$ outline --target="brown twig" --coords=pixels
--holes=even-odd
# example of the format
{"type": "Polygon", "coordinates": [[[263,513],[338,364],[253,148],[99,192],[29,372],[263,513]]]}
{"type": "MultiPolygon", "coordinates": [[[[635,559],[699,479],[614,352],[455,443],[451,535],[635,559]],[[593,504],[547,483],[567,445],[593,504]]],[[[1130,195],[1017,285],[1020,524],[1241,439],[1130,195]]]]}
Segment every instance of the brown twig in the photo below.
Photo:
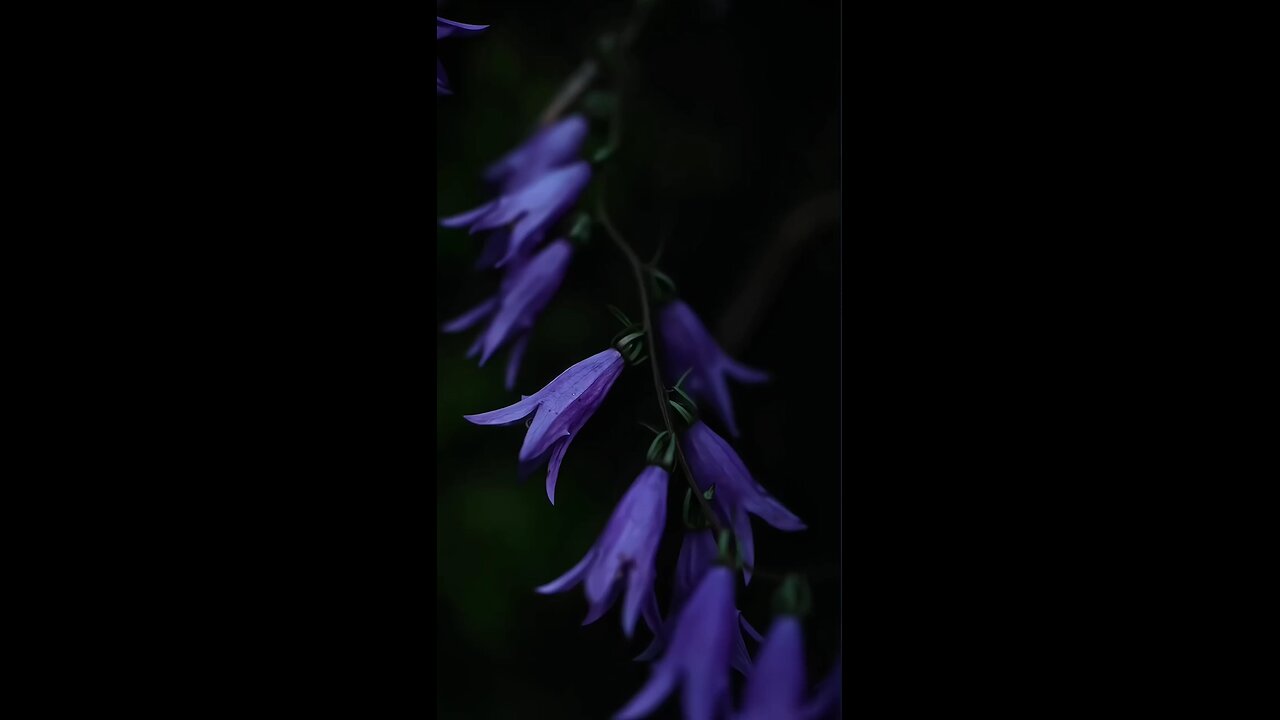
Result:
{"type": "Polygon", "coordinates": [[[764,314],[763,310],[776,294],[793,263],[795,255],[808,241],[819,236],[820,232],[838,220],[840,209],[839,190],[831,190],[809,199],[792,210],[782,221],[775,241],[760,252],[753,268],[744,278],[736,299],[726,306],[732,309],[721,318],[716,335],[725,350],[733,354],[740,349],[764,314]]]}
{"type": "Polygon", "coordinates": [[[587,57],[579,66],[564,82],[554,98],[544,111],[539,120],[539,127],[546,127],[556,122],[559,118],[578,98],[591,85],[599,71],[599,65],[594,59],[587,57]]]}

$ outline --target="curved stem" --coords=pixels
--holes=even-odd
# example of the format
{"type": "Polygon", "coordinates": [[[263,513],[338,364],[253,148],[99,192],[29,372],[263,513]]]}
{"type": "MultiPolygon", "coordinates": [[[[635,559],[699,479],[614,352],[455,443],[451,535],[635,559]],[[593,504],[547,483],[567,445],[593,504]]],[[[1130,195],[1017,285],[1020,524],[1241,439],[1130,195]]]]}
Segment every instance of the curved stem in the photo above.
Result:
{"type": "Polygon", "coordinates": [[[597,214],[606,231],[628,260],[635,278],[640,299],[642,316],[642,326],[648,342],[648,352],[655,392],[657,396],[660,413],[666,429],[670,432],[682,470],[693,493],[697,498],[705,516],[719,534],[724,528],[709,503],[693,479],[672,421],[666,399],[667,391],[661,379],[643,265],[634,251],[613,225],[604,204],[604,181],[602,177],[600,184],[600,190],[596,197],[597,214]]]}

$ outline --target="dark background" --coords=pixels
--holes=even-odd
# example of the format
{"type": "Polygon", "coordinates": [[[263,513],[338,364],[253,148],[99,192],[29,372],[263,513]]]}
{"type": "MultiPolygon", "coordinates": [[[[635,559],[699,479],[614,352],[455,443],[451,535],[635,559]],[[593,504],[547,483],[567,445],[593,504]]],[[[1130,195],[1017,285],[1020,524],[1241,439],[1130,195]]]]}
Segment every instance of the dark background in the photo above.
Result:
{"type": "MultiPolygon", "coordinates": [[[[456,414],[505,402],[493,368],[445,367],[441,491],[423,499],[430,378],[421,325],[424,224],[440,216],[421,204],[476,202],[478,168],[515,141],[590,34],[615,7],[474,4],[443,9],[456,19],[505,25],[442,49],[459,93],[446,105],[423,87],[422,24],[371,12],[166,12],[169,34],[112,9],[67,47],[67,77],[30,76],[54,95],[30,140],[42,172],[72,186],[39,221],[81,226],[34,247],[52,254],[31,298],[65,298],[60,316],[29,315],[50,339],[28,343],[46,372],[20,375],[41,397],[26,429],[54,473],[19,490],[39,493],[22,558],[40,569],[25,616],[40,638],[27,645],[100,698],[172,708],[187,705],[404,711],[437,697],[445,715],[606,717],[644,680],[610,622],[581,630],[582,597],[537,598],[529,590],[577,560],[638,464],[643,438],[627,447],[644,390],[628,376],[568,456],[558,509],[546,507],[540,482],[516,486],[512,472],[519,431],[503,432],[462,426],[456,414]],[[426,659],[423,511],[440,504],[438,655],[426,659]],[[422,190],[428,138],[452,164],[444,196],[422,190]],[[489,75],[481,42],[508,54],[489,75]],[[419,116],[428,101],[439,111],[440,133],[419,116]]],[[[1209,287],[1169,249],[1170,238],[1201,244],[1226,214],[1193,181],[1223,173],[1171,148],[1203,136],[1222,106],[1188,94],[1204,64],[1194,28],[1151,34],[1151,13],[1019,12],[983,11],[850,4],[844,122],[843,323],[848,402],[842,541],[853,590],[836,604],[821,585],[809,636],[818,674],[831,655],[831,619],[845,607],[846,706],[887,714],[977,708],[1001,718],[1054,708],[1222,699],[1194,659],[1222,655],[1201,596],[1221,586],[1195,572],[1214,528],[1195,512],[1224,454],[1194,421],[1222,411],[1168,391],[1206,375],[1201,356],[1223,346],[1192,336],[1209,287]]],[[[834,505],[825,486],[830,413],[838,406],[826,359],[838,334],[823,282],[830,256],[819,233],[759,313],[733,313],[733,278],[804,196],[826,186],[821,167],[805,175],[796,149],[824,142],[801,134],[829,110],[824,13],[792,3],[777,18],[736,3],[719,26],[692,3],[661,12],[639,49],[645,61],[630,140],[650,154],[622,153],[614,201],[622,228],[645,250],[672,212],[670,269],[719,334],[725,318],[759,319],[734,352],[777,373],[775,386],[737,391],[748,463],[813,529],[795,536],[760,529],[762,558],[828,565],[834,505]],[[729,169],[758,175],[713,174],[706,161],[722,138],[737,138],[729,169]],[[704,107],[731,108],[715,129],[694,119],[704,107]],[[682,49],[676,66],[657,62],[659,44],[682,49]],[[769,403],[809,417],[769,417],[769,403]],[[728,64],[756,74],[713,75],[728,64]]],[[[537,385],[613,331],[599,305],[630,293],[606,247],[576,269],[560,302],[587,306],[583,315],[542,324],[523,383],[537,385]]],[[[467,283],[465,237],[434,242],[458,276],[443,274],[441,318],[483,292],[467,283]]],[[[758,622],[770,588],[755,583],[741,601],[758,622]]]]}
{"type": "MultiPolygon", "coordinates": [[[[625,96],[623,142],[609,172],[608,206],[620,231],[646,259],[666,239],[662,267],[732,356],[774,374],[767,386],[731,385],[742,437],[733,444],[758,480],[810,526],[804,533],[782,533],[755,519],[758,565],[778,570],[799,569],[810,573],[814,609],[805,626],[811,682],[826,676],[839,650],[840,612],[840,371],[839,124],[839,10],[837,2],[789,3],[785,18],[769,3],[658,2],[637,44],[625,96]]],[[[620,632],[617,608],[587,628],[582,590],[544,598],[532,591],[575,564],[595,540],[615,503],[641,468],[650,435],[636,421],[659,423],[648,366],[627,370],[565,456],[554,508],[546,500],[542,470],[523,484],[516,479],[516,457],[524,427],[482,428],[465,423],[461,415],[498,408],[536,390],[569,365],[604,348],[618,326],[605,307],[612,303],[638,319],[639,303],[627,262],[601,230],[574,258],[568,277],[536,327],[514,392],[502,389],[505,350],[482,369],[463,357],[474,333],[439,335],[438,325],[493,292],[498,274],[472,271],[480,240],[458,230],[438,229],[437,512],[437,709],[444,718],[606,717],[624,704],[647,678],[647,666],[630,660],[649,643],[646,628],[628,643],[620,632]]],[[[485,166],[524,140],[542,111],[603,31],[620,28],[631,9],[630,2],[474,2],[442,2],[437,14],[454,21],[493,26],[481,35],[436,43],[455,94],[436,100],[437,216],[472,208],[488,199],[479,177],[485,166]]],[[[659,599],[665,615],[679,534],[683,480],[672,477],[667,531],[659,552],[659,599]]],[[[759,578],[739,594],[739,606],[762,633],[768,630],[774,581],[759,578]]],[[[607,123],[595,120],[584,158],[603,144],[607,123]]]]}

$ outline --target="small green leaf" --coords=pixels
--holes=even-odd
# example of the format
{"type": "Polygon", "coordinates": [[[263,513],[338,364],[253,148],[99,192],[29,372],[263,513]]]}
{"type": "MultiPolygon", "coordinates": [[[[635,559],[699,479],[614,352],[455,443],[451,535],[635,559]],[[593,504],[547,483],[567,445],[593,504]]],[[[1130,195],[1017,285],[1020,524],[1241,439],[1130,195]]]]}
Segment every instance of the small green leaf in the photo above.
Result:
{"type": "Polygon", "coordinates": [[[704,498],[709,501],[713,500],[715,495],[716,486],[713,483],[703,494],[704,498]]]}

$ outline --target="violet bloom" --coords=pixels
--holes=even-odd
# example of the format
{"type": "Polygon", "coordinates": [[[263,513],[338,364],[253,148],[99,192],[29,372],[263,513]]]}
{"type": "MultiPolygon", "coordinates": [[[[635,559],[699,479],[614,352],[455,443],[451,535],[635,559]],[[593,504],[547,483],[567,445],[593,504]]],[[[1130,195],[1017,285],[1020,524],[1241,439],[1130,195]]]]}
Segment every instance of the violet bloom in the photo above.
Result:
{"type": "MultiPolygon", "coordinates": [[[[485,180],[499,193],[509,194],[521,189],[548,172],[570,163],[576,159],[588,131],[588,123],[582,115],[572,115],[536,133],[520,146],[495,162],[484,173],[485,180]]],[[[491,268],[503,258],[508,250],[511,228],[502,228],[490,233],[476,262],[476,269],[491,268]]],[[[530,236],[525,247],[535,247],[542,240],[542,232],[530,236]]]]}
{"type": "Polygon", "coordinates": [[[774,622],[762,645],[754,671],[748,677],[743,696],[742,710],[734,716],[734,720],[817,720],[833,709],[838,698],[838,677],[828,680],[811,701],[806,701],[807,683],[803,636],[799,619],[790,615],[780,615],[774,622]]]}
{"type": "Polygon", "coordinates": [[[650,678],[633,699],[615,715],[615,720],[634,720],[651,714],[678,685],[682,685],[682,708],[686,720],[711,720],[725,715],[730,709],[730,685],[729,668],[738,613],[734,606],[735,576],[728,567],[716,566],[709,569],[676,617],[671,641],[661,659],[653,664],[650,678]]]}
{"type": "Polygon", "coordinates": [[[728,377],[742,383],[758,383],[767,381],[769,377],[766,373],[746,366],[732,359],[723,351],[691,308],[684,301],[676,300],[659,309],[656,328],[663,342],[663,363],[669,382],[676,382],[686,371],[690,371],[683,386],[694,400],[705,401],[724,424],[730,435],[736,438],[739,434],[728,386],[728,377]]]}
{"type": "MultiPolygon", "coordinates": [[[[593,623],[612,607],[625,583],[626,591],[622,613],[622,627],[628,639],[632,636],[638,615],[643,610],[648,614],[654,611],[651,604],[655,576],[654,561],[665,522],[668,473],[661,467],[650,465],[643,470],[617,505],[599,538],[579,563],[559,578],[538,588],[537,592],[544,594],[564,592],[585,581],[585,592],[590,608],[583,625],[593,623]]],[[[657,623],[657,618],[651,615],[646,619],[651,626],[657,623]]]]}
{"type": "Polygon", "coordinates": [[[440,220],[442,226],[452,228],[468,227],[471,234],[487,230],[510,230],[505,239],[506,248],[494,265],[500,267],[522,254],[528,244],[536,244],[547,228],[559,219],[573,204],[586,186],[591,176],[590,165],[582,160],[550,171],[516,190],[506,191],[495,200],[469,211],[440,220]]]}
{"type": "Polygon", "coordinates": [[[518,456],[521,477],[525,477],[549,457],[546,489],[549,500],[554,504],[554,492],[559,469],[569,444],[602,403],[607,393],[623,369],[624,361],[617,349],[609,348],[570,367],[537,392],[511,405],[491,412],[463,416],[476,425],[511,425],[534,415],[518,456]]]}
{"type": "MultiPolygon", "coordinates": [[[[437,26],[437,41],[448,37],[474,35],[488,28],[488,25],[472,25],[460,23],[444,19],[437,16],[436,20],[437,26]]],[[[448,81],[442,63],[437,58],[437,95],[447,95],[452,93],[448,87],[448,81]]]]}
{"type": "MultiPolygon", "coordinates": [[[[676,571],[669,615],[674,618],[706,572],[715,565],[718,555],[718,548],[712,532],[707,530],[685,532],[676,565],[676,571]]],[[[743,630],[759,643],[763,638],[738,610],[737,615],[740,631],[734,634],[734,645],[731,663],[734,669],[745,675],[751,670],[751,658],[742,635],[743,630]]],[[[670,635],[674,628],[674,623],[670,622],[657,627],[650,623],[655,635],[650,645],[636,660],[647,661],[657,657],[670,641],[670,635]]]]}
{"type": "Polygon", "coordinates": [[[523,352],[535,322],[560,287],[573,254],[573,245],[568,241],[560,238],[526,260],[508,266],[496,295],[442,326],[445,332],[460,332],[487,318],[488,322],[468,354],[468,358],[480,354],[479,364],[481,368],[499,348],[510,343],[512,348],[506,371],[505,382],[508,391],[513,388],[523,352]]]}
{"type": "Polygon", "coordinates": [[[493,186],[507,192],[518,190],[548,171],[561,167],[575,160],[588,133],[588,121],[581,115],[576,114],[567,117],[537,132],[518,147],[492,164],[484,173],[484,179],[493,186]]]}
{"type": "Polygon", "coordinates": [[[738,455],[728,443],[701,421],[696,421],[685,431],[681,444],[693,478],[703,492],[714,484],[715,491],[712,503],[721,521],[732,530],[737,539],[743,561],[745,581],[750,582],[750,567],[754,566],[754,549],[751,525],[748,513],[756,515],[774,527],[786,531],[806,530],[805,524],[768,493],[751,475],[738,455]]]}

